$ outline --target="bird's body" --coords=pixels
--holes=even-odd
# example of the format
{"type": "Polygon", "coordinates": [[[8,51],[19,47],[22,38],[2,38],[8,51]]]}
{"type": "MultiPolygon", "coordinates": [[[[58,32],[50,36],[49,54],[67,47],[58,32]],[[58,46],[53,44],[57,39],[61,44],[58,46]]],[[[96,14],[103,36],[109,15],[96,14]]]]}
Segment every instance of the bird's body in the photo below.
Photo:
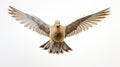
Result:
{"type": "Polygon", "coordinates": [[[41,47],[45,49],[48,49],[50,46],[50,51],[48,52],[53,53],[63,53],[63,50],[68,52],[69,50],[73,50],[64,42],[65,34],[65,27],[60,25],[60,21],[58,20],[56,20],[54,25],[50,27],[50,41],[47,42],[47,43],[40,46],[41,47]],[[49,47],[48,48],[48,46],[49,46],[49,47]]]}
{"type": "Polygon", "coordinates": [[[47,24],[39,18],[34,16],[32,16],[23,12],[20,11],[10,6],[9,13],[10,14],[17,20],[22,21],[19,23],[24,24],[25,24],[25,27],[29,27],[29,29],[31,29],[42,35],[44,35],[50,38],[51,39],[47,41],[47,42],[40,46],[41,47],[45,49],[46,51],[48,48],[50,53],[55,53],[60,54],[58,53],[63,53],[63,51],[69,52],[67,51],[73,50],[65,43],[64,39],[67,37],[69,37],[79,33],[83,31],[83,30],[87,30],[90,26],[91,28],[93,24],[94,25],[98,23],[98,21],[102,21],[100,20],[104,18],[108,15],[109,11],[108,9],[105,9],[101,11],[95,13],[84,17],[82,18],[80,18],[66,26],[63,26],[61,25],[59,20],[56,20],[54,25],[51,26],[47,24]]]}

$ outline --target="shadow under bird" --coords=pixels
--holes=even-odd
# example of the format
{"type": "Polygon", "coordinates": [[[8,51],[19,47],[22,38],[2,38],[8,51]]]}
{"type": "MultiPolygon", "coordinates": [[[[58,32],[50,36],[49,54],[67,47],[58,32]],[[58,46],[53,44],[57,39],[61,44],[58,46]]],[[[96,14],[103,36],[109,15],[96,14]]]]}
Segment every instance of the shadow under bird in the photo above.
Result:
{"type": "Polygon", "coordinates": [[[42,35],[44,35],[50,38],[51,39],[42,45],[40,47],[46,50],[49,50],[49,53],[58,54],[63,53],[64,51],[68,52],[72,50],[66,43],[64,40],[66,37],[69,37],[79,33],[83,31],[88,29],[88,28],[93,26],[94,25],[95,25],[104,18],[108,15],[109,15],[109,8],[105,9],[90,15],[80,18],[74,21],[66,26],[62,26],[60,23],[60,20],[56,20],[54,25],[51,26],[47,24],[39,18],[38,17],[27,14],[17,9],[10,6],[10,9],[7,9],[10,11],[7,13],[11,14],[12,17],[16,19],[15,20],[21,21],[20,22],[21,24],[25,24],[25,27],[29,27],[29,29],[31,29],[42,35]]]}

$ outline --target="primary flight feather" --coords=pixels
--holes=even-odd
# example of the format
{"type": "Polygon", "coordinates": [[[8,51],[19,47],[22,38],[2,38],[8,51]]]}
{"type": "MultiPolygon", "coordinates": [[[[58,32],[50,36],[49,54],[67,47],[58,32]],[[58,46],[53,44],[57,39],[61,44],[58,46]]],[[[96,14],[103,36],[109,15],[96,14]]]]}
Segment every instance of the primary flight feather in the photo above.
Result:
{"type": "Polygon", "coordinates": [[[49,53],[57,54],[62,53],[65,51],[67,52],[71,50],[73,50],[65,43],[64,39],[67,37],[69,37],[79,33],[83,31],[84,30],[90,29],[88,28],[91,27],[94,25],[95,25],[108,15],[109,15],[109,8],[105,9],[90,15],[86,16],[82,18],[78,19],[66,26],[63,26],[61,25],[59,20],[56,20],[54,25],[51,26],[47,24],[42,20],[39,18],[35,16],[32,16],[21,11],[10,6],[10,9],[7,9],[10,11],[7,13],[11,14],[12,17],[19,21],[20,21],[21,24],[24,24],[25,27],[29,27],[28,28],[33,30],[42,35],[44,35],[50,38],[51,39],[44,44],[39,47],[46,49],[44,50],[49,50],[49,53]]]}

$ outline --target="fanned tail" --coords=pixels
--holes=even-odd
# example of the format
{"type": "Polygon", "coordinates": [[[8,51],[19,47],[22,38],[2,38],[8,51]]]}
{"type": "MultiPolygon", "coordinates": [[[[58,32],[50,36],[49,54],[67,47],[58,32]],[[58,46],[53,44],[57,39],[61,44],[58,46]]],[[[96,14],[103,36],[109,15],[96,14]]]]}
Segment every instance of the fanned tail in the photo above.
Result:
{"type": "Polygon", "coordinates": [[[64,51],[68,52],[72,50],[65,42],[60,43],[62,42],[51,43],[50,40],[48,41],[44,44],[40,46],[42,48],[46,50],[47,50],[49,49],[49,53],[58,54],[65,52],[64,51]]]}

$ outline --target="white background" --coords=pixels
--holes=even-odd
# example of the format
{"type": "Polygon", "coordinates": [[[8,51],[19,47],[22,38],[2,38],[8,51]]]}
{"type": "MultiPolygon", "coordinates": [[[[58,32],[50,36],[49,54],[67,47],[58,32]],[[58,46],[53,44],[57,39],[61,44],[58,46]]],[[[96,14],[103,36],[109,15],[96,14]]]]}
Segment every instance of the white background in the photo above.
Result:
{"type": "Polygon", "coordinates": [[[120,15],[120,11],[119,2],[116,1],[118,0],[0,0],[0,67],[120,67],[120,23],[119,19],[120,15]],[[13,19],[8,13],[8,7],[10,5],[26,13],[38,16],[39,17],[47,23],[51,25],[55,23],[53,22],[57,19],[61,20],[61,24],[64,26],[79,18],[99,11],[109,7],[111,11],[109,16],[96,26],[86,31],[72,37],[66,38],[65,40],[68,45],[74,50],[70,52],[58,55],[49,54],[48,52],[38,47],[50,39],[46,37],[38,34],[35,32],[26,28],[13,19]]]}

